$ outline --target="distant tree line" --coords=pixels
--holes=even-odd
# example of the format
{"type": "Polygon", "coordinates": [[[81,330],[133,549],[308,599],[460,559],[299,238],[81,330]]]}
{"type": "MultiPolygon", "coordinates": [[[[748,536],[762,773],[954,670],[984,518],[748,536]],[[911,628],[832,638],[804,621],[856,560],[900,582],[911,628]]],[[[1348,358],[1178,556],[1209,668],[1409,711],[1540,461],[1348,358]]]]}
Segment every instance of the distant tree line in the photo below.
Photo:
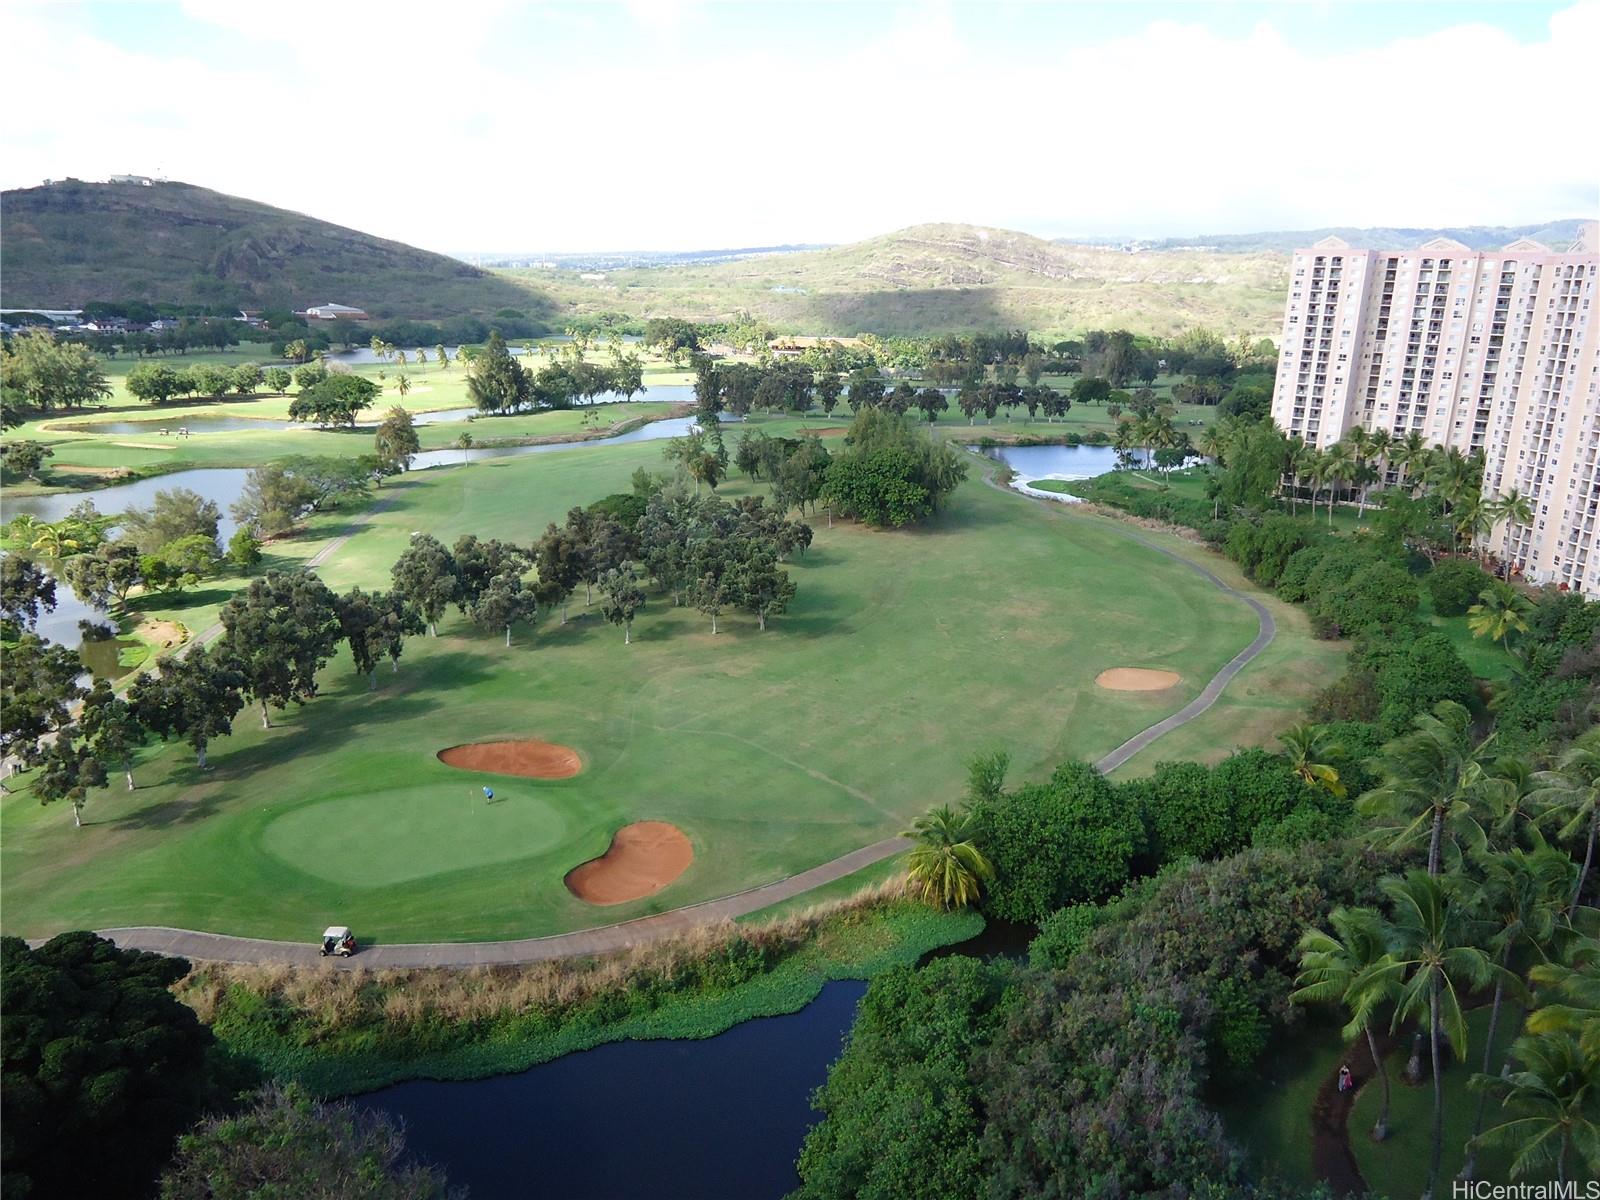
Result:
{"type": "Polygon", "coordinates": [[[620,344],[613,345],[612,361],[606,365],[585,361],[580,344],[574,343],[569,353],[555,355],[536,370],[513,357],[500,333],[492,331],[485,346],[470,358],[467,393],[481,414],[505,414],[546,409],[571,408],[581,400],[592,404],[601,395],[616,393],[629,400],[644,390],[642,361],[636,355],[622,350],[620,344]]]}

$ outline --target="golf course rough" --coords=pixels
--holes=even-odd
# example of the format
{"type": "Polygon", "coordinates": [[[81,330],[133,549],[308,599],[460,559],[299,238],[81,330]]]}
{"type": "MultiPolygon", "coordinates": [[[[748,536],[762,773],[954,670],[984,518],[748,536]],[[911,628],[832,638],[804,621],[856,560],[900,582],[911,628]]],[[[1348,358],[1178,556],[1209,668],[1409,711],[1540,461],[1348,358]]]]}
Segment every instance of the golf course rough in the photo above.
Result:
{"type": "MultiPolygon", "coordinates": [[[[200,771],[186,746],[151,742],[134,757],[138,790],[94,789],[77,829],[68,811],[31,800],[26,780],[0,812],[7,931],[42,937],[65,929],[157,925],[294,941],[337,920],[378,941],[479,941],[547,935],[648,915],[669,895],[673,906],[724,896],[795,874],[901,831],[933,802],[958,795],[966,761],[1004,729],[1018,779],[1038,777],[1066,758],[1096,759],[1184,703],[1256,634],[1255,613],[1183,564],[1132,541],[1112,522],[1056,514],[969,479],[926,527],[888,533],[837,520],[783,566],[799,587],[791,606],[762,632],[749,614],[726,612],[714,638],[706,614],[653,592],[628,644],[578,593],[565,624],[553,613],[506,644],[451,613],[435,636],[408,639],[398,671],[381,671],[374,691],[342,650],[321,674],[317,699],[277,715],[269,730],[246,718],[210,748],[211,770],[200,771]],[[693,838],[694,863],[668,891],[600,909],[565,886],[572,868],[604,854],[619,828],[643,819],[669,822],[693,838]],[[579,751],[582,770],[562,780],[474,772],[440,761],[440,749],[531,737],[579,751]],[[1095,686],[1095,674],[1118,663],[1159,665],[1182,676],[1168,692],[1130,693],[1095,686]],[[933,673],[959,687],[960,702],[907,704],[933,673]],[[1016,720],[1020,701],[1050,719],[1016,720]]],[[[384,485],[385,506],[371,511],[318,573],[333,590],[382,589],[417,528],[449,544],[465,533],[526,543],[573,508],[626,489],[636,469],[660,470],[661,447],[641,442],[488,460],[467,468],[414,472],[384,485]]],[[[731,499],[766,492],[758,482],[734,478],[717,489],[731,499]]],[[[203,628],[201,615],[173,608],[158,615],[203,628]]],[[[801,427],[777,420],[757,423],[777,432],[801,427]]],[[[323,532],[350,528],[348,512],[323,532]]]]}

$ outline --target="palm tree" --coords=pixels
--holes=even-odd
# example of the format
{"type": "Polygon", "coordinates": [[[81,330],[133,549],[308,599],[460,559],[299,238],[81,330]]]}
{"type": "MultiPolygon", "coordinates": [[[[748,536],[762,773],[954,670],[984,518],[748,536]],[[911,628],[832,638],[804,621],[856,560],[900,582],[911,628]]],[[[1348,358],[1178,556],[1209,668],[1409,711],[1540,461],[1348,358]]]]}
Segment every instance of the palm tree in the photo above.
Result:
{"type": "Polygon", "coordinates": [[[1516,525],[1530,525],[1533,520],[1533,508],[1529,498],[1513,487],[1502,496],[1490,501],[1496,523],[1506,521],[1516,525]]]}
{"type": "Polygon", "coordinates": [[[1528,795],[1529,802],[1541,809],[1540,819],[1560,823],[1556,837],[1569,844],[1581,836],[1584,840],[1585,853],[1568,909],[1569,917],[1575,915],[1593,861],[1597,835],[1600,831],[1600,729],[1591,729],[1573,742],[1559,757],[1554,769],[1536,773],[1533,780],[1540,786],[1528,795]]]}
{"type": "Polygon", "coordinates": [[[1527,1031],[1534,1034],[1569,1033],[1577,1037],[1581,1049],[1587,1057],[1600,1060],[1600,940],[1582,936],[1571,941],[1564,950],[1564,962],[1544,962],[1536,965],[1529,970],[1529,980],[1540,989],[1542,1004],[1527,1017],[1527,1031]]]}
{"type": "Polygon", "coordinates": [[[409,378],[406,373],[402,372],[397,375],[397,392],[403,398],[407,396],[411,390],[411,386],[409,378]]]}
{"type": "Polygon", "coordinates": [[[1425,470],[1431,455],[1431,449],[1420,431],[1413,430],[1392,444],[1391,457],[1402,470],[1407,487],[1415,495],[1424,483],[1425,470]]]}
{"type": "MultiPolygon", "coordinates": [[[[1546,847],[1530,854],[1518,848],[1485,859],[1482,891],[1485,918],[1495,927],[1486,944],[1495,957],[1495,986],[1481,1069],[1488,1075],[1506,982],[1521,992],[1521,983],[1509,968],[1515,954],[1524,943],[1541,953],[1554,937],[1557,915],[1564,901],[1572,869],[1569,857],[1546,847]]],[[[1486,1092],[1480,1099],[1461,1177],[1471,1179],[1475,1171],[1476,1139],[1482,1130],[1488,1096],[1486,1092]]]]}
{"type": "Polygon", "coordinates": [[[1328,448],[1324,454],[1320,466],[1323,479],[1329,484],[1328,519],[1330,529],[1333,522],[1335,494],[1339,483],[1349,484],[1359,464],[1349,445],[1342,441],[1328,448]]]}
{"type": "Polygon", "coordinates": [[[994,868],[970,838],[972,819],[970,811],[957,811],[946,805],[934,809],[917,820],[905,836],[917,838],[918,843],[910,852],[907,863],[908,877],[916,894],[927,902],[948,908],[968,906],[980,897],[983,882],[994,878],[994,868]]]}
{"type": "Polygon", "coordinates": [[[1342,440],[1354,457],[1357,463],[1364,463],[1372,456],[1371,443],[1372,435],[1363,425],[1356,425],[1346,434],[1342,440]]]}
{"type": "MultiPolygon", "coordinates": [[[[1328,471],[1329,462],[1327,452],[1318,450],[1314,447],[1308,447],[1302,469],[1311,486],[1310,498],[1312,518],[1314,519],[1318,496],[1323,486],[1330,483],[1328,471]]],[[[1329,495],[1330,515],[1332,506],[1332,490],[1330,486],[1329,495]]]]}
{"type": "Polygon", "coordinates": [[[31,549],[49,558],[61,558],[69,556],[82,548],[81,541],[74,535],[73,522],[63,521],[54,524],[42,523],[34,527],[31,549]]]}
{"type": "Polygon", "coordinates": [[[1477,945],[1467,924],[1465,908],[1455,901],[1445,883],[1425,872],[1414,870],[1402,877],[1383,880],[1382,887],[1391,902],[1393,916],[1387,930],[1393,965],[1375,972],[1396,982],[1399,988],[1392,1029],[1409,1019],[1426,1020],[1430,1040],[1433,1093],[1433,1127],[1430,1166],[1424,1200],[1433,1197],[1438,1176],[1443,1142],[1443,1099],[1441,1069],[1441,1033],[1459,1060],[1467,1053],[1467,1032],[1458,990],[1483,986],[1492,972],[1489,958],[1477,945]]]}
{"type": "Polygon", "coordinates": [[[1367,437],[1367,459],[1375,464],[1382,463],[1387,466],[1395,442],[1389,430],[1380,427],[1370,432],[1367,437]]]}
{"type": "Polygon", "coordinates": [[[416,352],[418,367],[427,365],[428,358],[426,349],[418,347],[416,352]]]}
{"type": "Polygon", "coordinates": [[[1300,476],[1305,472],[1316,453],[1315,449],[1309,445],[1298,435],[1293,435],[1285,441],[1282,464],[1282,474],[1286,478],[1291,500],[1292,511],[1297,514],[1299,481],[1300,476]]]}
{"type": "Polygon", "coordinates": [[[1534,849],[1545,844],[1536,827],[1538,805],[1530,798],[1537,785],[1532,766],[1526,759],[1515,755],[1497,757],[1490,766],[1484,794],[1489,810],[1490,845],[1498,851],[1520,848],[1531,845],[1534,849]]]}
{"type": "Polygon", "coordinates": [[[468,462],[468,454],[474,443],[473,435],[468,431],[464,431],[456,438],[455,446],[463,451],[463,463],[468,462]]]}
{"type": "Polygon", "coordinates": [[[1373,462],[1361,462],[1355,466],[1349,481],[1358,489],[1359,500],[1358,507],[1358,521],[1364,519],[1364,512],[1369,499],[1371,487],[1381,481],[1383,475],[1373,462]]]}
{"type": "Polygon", "coordinates": [[[1444,837],[1448,825],[1475,844],[1485,841],[1474,812],[1482,806],[1489,779],[1488,765],[1494,735],[1474,743],[1469,711],[1456,701],[1440,701],[1431,712],[1415,718],[1415,731],[1386,744],[1374,762],[1383,782],[1356,801],[1361,813],[1398,822],[1376,832],[1392,834],[1395,847],[1409,846],[1427,834],[1429,876],[1439,876],[1444,837]]]}
{"type": "Polygon", "coordinates": [[[1328,739],[1323,730],[1309,723],[1301,723],[1293,726],[1278,736],[1284,748],[1282,755],[1305,784],[1312,787],[1320,787],[1336,797],[1345,797],[1346,791],[1337,768],[1325,760],[1339,754],[1339,747],[1328,739]]]}
{"type": "Polygon", "coordinates": [[[1529,1035],[1516,1040],[1511,1053],[1522,1069],[1503,1076],[1477,1075],[1471,1085],[1501,1098],[1503,1106],[1523,1113],[1473,1139],[1478,1143],[1503,1146],[1516,1153],[1510,1169],[1513,1180],[1554,1165],[1558,1184],[1566,1184],[1568,1153],[1575,1144],[1583,1161],[1591,1170],[1600,1165],[1600,1122],[1596,1119],[1594,1098],[1600,1094],[1600,1058],[1584,1053],[1575,1037],[1568,1035],[1529,1035]]]}
{"type": "Polygon", "coordinates": [[[1336,909],[1329,915],[1332,933],[1314,929],[1306,931],[1298,944],[1301,966],[1290,1001],[1298,1003],[1329,1001],[1341,1002],[1351,1015],[1341,1034],[1348,1039],[1364,1034],[1374,1067],[1382,1083],[1383,1103],[1371,1136],[1376,1142],[1387,1138],[1391,1089],[1372,1023],[1377,1008],[1395,997],[1397,987],[1381,918],[1372,909],[1336,909]]]}
{"type": "Polygon", "coordinates": [[[450,360],[447,353],[445,345],[441,343],[436,346],[436,353],[442,369],[446,371],[450,370],[450,360]]]}
{"type": "Polygon", "coordinates": [[[1529,627],[1527,618],[1533,612],[1534,604],[1509,582],[1495,579],[1479,595],[1480,602],[1469,607],[1467,614],[1467,626],[1475,637],[1488,636],[1505,647],[1508,638],[1514,633],[1525,633],[1529,627]]]}

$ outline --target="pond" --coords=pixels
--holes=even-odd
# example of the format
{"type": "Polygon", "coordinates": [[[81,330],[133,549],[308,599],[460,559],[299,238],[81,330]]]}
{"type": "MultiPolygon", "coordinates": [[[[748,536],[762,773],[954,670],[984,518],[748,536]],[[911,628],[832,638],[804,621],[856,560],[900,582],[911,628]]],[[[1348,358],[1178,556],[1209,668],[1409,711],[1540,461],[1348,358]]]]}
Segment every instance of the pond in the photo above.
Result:
{"type": "Polygon", "coordinates": [[[1079,446],[1047,445],[1043,446],[1015,446],[971,447],[980,453],[1007,464],[1022,477],[1030,479],[1052,476],[1076,479],[1085,479],[1108,473],[1117,467],[1117,450],[1108,446],[1079,446]]]}
{"type": "MultiPolygon", "coordinates": [[[[1018,446],[968,447],[991,458],[1004,462],[1026,480],[1050,477],[1070,479],[1086,479],[1109,473],[1117,468],[1117,451],[1111,446],[1082,446],[1046,445],[1042,446],[1018,446]]],[[[1189,461],[1197,461],[1201,457],[1195,454],[1189,461]]]]}
{"type": "Polygon", "coordinates": [[[817,1119],[809,1100],[840,1052],[866,984],[860,980],[828,982],[814,1002],[792,1015],[751,1020],[708,1040],[625,1041],[564,1057],[518,1074],[468,1082],[410,1082],[353,1099],[356,1107],[385,1110],[405,1121],[409,1147],[423,1159],[441,1165],[478,1200],[543,1194],[577,1200],[703,1200],[708,1197],[777,1200],[799,1185],[794,1163],[807,1129],[817,1119]]]}
{"type": "MultiPolygon", "coordinates": [[[[224,547],[237,527],[229,509],[241,494],[249,470],[241,468],[205,468],[175,472],[127,484],[89,490],[40,496],[0,497],[0,524],[24,512],[47,522],[59,521],[84,500],[92,501],[100,512],[109,514],[150,505],[156,493],[185,487],[216,503],[220,511],[219,540],[224,547]]],[[[691,416],[652,422],[611,438],[559,442],[528,446],[482,447],[428,451],[414,457],[416,470],[488,459],[567,450],[576,448],[665,439],[682,435],[695,423],[691,416]]],[[[57,610],[41,616],[36,630],[49,640],[66,645],[79,645],[78,619],[104,620],[104,614],[81,603],[64,580],[57,579],[57,610]]],[[[103,658],[111,652],[105,646],[92,649],[103,658]]],[[[480,424],[482,429],[493,430],[493,419],[480,424]]],[[[96,659],[97,669],[115,664],[96,659]]]]}
{"type": "MultiPolygon", "coordinates": [[[[392,359],[380,359],[368,345],[342,350],[329,350],[327,359],[353,365],[373,365],[382,363],[400,370],[400,365],[392,359]]],[[[568,335],[536,339],[506,338],[507,349],[514,356],[522,356],[526,353],[524,343],[533,340],[535,355],[542,347],[555,343],[565,344],[572,340],[568,335]]],[[[406,353],[409,365],[417,364],[417,347],[398,347],[406,353]]],[[[422,347],[426,353],[428,365],[437,362],[436,346],[422,347]]],[[[445,346],[446,355],[451,361],[459,357],[460,346],[445,346]]],[[[643,339],[637,335],[623,335],[622,340],[625,344],[639,344],[643,339]]],[[[603,339],[594,339],[594,345],[602,348],[608,343],[603,339]]]]}
{"type": "MultiPolygon", "coordinates": [[[[713,1038],[697,1041],[624,1041],[568,1056],[515,1075],[473,1081],[404,1083],[351,1100],[357,1107],[383,1109],[405,1121],[410,1148],[481,1199],[529,1195],[528,1180],[538,1179],[541,1192],[577,1200],[608,1200],[647,1196],[667,1200],[730,1196],[748,1200],[777,1200],[799,1184],[794,1165],[806,1132],[817,1119],[809,1098],[841,1051],[866,983],[848,979],[827,984],[812,1003],[793,1015],[751,1020],[713,1038]]],[[[1024,958],[1036,927],[992,921],[974,938],[929,952],[920,962],[960,954],[984,958],[1024,958]]]]}

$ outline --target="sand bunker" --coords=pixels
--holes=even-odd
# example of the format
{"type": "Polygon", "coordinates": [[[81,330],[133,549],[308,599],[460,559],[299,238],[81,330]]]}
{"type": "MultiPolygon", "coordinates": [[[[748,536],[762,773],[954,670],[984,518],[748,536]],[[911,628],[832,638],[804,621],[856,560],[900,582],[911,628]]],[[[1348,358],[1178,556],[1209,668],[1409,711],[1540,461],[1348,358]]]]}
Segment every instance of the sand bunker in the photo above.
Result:
{"type": "Polygon", "coordinates": [[[440,751],[437,756],[445,764],[462,769],[539,779],[563,779],[576,775],[583,767],[578,753],[567,746],[529,739],[459,745],[440,751]]]}
{"type": "Polygon", "coordinates": [[[693,860],[693,849],[687,837],[675,826],[665,822],[645,821],[625,826],[616,833],[606,853],[575,868],[566,875],[565,882],[569,890],[580,899],[599,905],[614,905],[643,897],[661,889],[681,875],[693,860]]]}
{"type": "Polygon", "coordinates": [[[1155,691],[1167,689],[1180,682],[1181,676],[1175,672],[1140,668],[1113,668],[1103,672],[1094,680],[1098,685],[1109,690],[1128,691],[1155,691]]]}

